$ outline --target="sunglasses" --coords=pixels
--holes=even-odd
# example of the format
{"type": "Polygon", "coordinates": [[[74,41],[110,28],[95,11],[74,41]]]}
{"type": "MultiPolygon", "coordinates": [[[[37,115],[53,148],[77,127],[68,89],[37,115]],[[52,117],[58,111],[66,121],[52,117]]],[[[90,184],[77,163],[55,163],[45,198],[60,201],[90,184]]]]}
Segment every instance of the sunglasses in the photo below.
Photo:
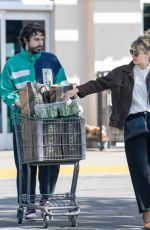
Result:
{"type": "Polygon", "coordinates": [[[140,53],[140,52],[136,50],[130,49],[130,54],[136,56],[134,57],[138,57],[140,53]]]}

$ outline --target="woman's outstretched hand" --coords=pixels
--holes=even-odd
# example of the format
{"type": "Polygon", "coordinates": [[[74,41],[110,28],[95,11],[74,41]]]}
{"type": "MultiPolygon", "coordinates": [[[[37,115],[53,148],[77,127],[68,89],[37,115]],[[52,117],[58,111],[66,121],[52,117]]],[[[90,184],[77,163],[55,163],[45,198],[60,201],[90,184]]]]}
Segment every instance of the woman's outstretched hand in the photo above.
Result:
{"type": "Polygon", "coordinates": [[[64,98],[65,101],[68,101],[71,97],[76,96],[78,95],[76,94],[80,91],[76,88],[73,88],[73,89],[66,92],[64,98]]]}

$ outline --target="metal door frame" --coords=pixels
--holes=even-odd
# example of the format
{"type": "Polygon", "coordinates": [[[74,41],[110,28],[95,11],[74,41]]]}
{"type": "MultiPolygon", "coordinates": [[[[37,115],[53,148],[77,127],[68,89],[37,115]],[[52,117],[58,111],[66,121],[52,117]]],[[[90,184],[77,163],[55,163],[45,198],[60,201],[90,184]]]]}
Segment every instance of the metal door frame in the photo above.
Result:
{"type": "MultiPolygon", "coordinates": [[[[41,20],[45,22],[45,28],[46,34],[45,47],[47,51],[50,51],[51,47],[50,46],[50,31],[50,24],[51,26],[50,19],[50,11],[39,11],[38,9],[38,12],[34,11],[23,11],[25,10],[16,11],[10,10],[6,11],[2,10],[4,11],[0,11],[0,45],[1,49],[0,50],[1,54],[0,56],[1,66],[2,70],[4,66],[6,61],[6,45],[4,47],[4,44],[6,44],[6,22],[8,20],[30,20],[37,21],[41,20]]],[[[8,133],[7,130],[7,107],[2,101],[2,133],[0,133],[0,150],[8,150],[13,148],[12,133],[8,133]]]]}

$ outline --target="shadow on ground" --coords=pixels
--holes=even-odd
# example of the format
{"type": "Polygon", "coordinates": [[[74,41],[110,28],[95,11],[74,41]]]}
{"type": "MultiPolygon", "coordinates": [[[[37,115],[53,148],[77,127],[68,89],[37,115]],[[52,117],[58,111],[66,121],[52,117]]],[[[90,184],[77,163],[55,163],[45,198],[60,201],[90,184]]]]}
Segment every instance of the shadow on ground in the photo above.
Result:
{"type": "MultiPolygon", "coordinates": [[[[56,230],[60,229],[69,230],[73,229],[82,230],[80,229],[94,230],[98,229],[103,230],[136,230],[142,229],[142,223],[141,216],[139,216],[136,204],[135,199],[127,198],[105,198],[81,197],[77,199],[80,206],[81,211],[78,217],[78,226],[74,228],[70,227],[70,224],[67,217],[59,218],[50,221],[48,229],[56,230]]],[[[0,228],[7,229],[43,229],[43,223],[41,218],[36,221],[32,222],[22,221],[24,222],[20,225],[17,224],[16,215],[17,206],[16,205],[16,200],[14,197],[10,198],[6,198],[0,199],[0,228]]]]}

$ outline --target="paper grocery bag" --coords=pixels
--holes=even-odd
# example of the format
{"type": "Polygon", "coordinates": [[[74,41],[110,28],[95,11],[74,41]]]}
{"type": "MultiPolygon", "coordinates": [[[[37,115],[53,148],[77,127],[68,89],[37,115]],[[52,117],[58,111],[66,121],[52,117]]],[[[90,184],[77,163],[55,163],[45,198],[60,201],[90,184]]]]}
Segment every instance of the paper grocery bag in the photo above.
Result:
{"type": "Polygon", "coordinates": [[[45,103],[51,103],[60,102],[64,101],[64,96],[66,91],[70,90],[74,87],[72,85],[64,86],[54,85],[56,86],[51,86],[46,88],[42,93],[43,101],[45,103]]]}
{"type": "Polygon", "coordinates": [[[20,100],[21,111],[23,115],[34,116],[35,113],[34,108],[35,104],[39,104],[43,103],[43,100],[40,89],[42,85],[43,84],[37,83],[27,82],[27,84],[24,89],[19,92],[20,100]]]}

